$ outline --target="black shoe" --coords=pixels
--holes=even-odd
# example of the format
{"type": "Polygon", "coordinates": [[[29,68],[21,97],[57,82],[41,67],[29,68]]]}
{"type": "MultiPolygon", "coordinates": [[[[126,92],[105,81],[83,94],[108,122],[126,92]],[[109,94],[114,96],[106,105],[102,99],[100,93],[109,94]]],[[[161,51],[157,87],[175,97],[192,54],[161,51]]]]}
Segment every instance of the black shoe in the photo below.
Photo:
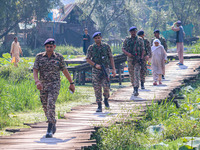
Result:
{"type": "Polygon", "coordinates": [[[98,107],[96,111],[97,112],[102,112],[102,103],[100,102],[98,102],[98,107]]]}
{"type": "Polygon", "coordinates": [[[108,102],[108,98],[105,98],[104,101],[105,106],[108,110],[110,107],[108,102]]]}
{"type": "Polygon", "coordinates": [[[138,91],[138,87],[134,87],[134,96],[138,96],[139,95],[138,91]]]}
{"type": "Polygon", "coordinates": [[[52,129],[53,125],[54,124],[50,123],[49,122],[48,127],[46,135],[46,138],[52,138],[53,132],[52,134],[52,129]]]}
{"type": "Polygon", "coordinates": [[[141,80],[141,89],[145,89],[144,84],[143,80],[142,82],[141,80]]]}
{"type": "Polygon", "coordinates": [[[135,87],[132,88],[134,88],[133,93],[134,95],[135,91],[135,87]]]}
{"type": "Polygon", "coordinates": [[[162,79],[165,79],[164,75],[162,75],[162,79]]]}
{"type": "Polygon", "coordinates": [[[52,128],[52,131],[54,135],[56,131],[56,124],[54,124],[52,128]]]}

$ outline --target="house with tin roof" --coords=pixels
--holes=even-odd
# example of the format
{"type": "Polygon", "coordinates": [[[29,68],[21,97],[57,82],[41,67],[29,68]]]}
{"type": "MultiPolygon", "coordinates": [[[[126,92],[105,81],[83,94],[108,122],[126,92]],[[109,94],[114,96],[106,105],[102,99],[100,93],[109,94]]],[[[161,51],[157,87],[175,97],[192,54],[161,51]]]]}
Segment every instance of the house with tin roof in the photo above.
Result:
{"type": "Polygon", "coordinates": [[[63,44],[67,45],[71,45],[77,47],[78,47],[82,46],[82,37],[84,33],[84,28],[88,28],[88,31],[91,36],[96,30],[95,26],[95,22],[89,17],[75,4],[68,4],[63,7],[64,8],[58,9],[53,9],[46,20],[38,23],[37,24],[38,39],[41,41],[46,39],[50,37],[55,38],[57,46],[58,45],[63,45],[63,44]]]}

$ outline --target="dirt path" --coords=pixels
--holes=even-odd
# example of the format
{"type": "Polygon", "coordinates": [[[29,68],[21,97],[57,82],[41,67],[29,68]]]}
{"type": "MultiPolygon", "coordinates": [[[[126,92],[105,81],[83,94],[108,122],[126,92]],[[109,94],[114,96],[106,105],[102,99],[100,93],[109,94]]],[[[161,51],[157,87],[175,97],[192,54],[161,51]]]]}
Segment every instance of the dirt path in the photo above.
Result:
{"type": "Polygon", "coordinates": [[[120,114],[128,114],[129,110],[135,110],[135,113],[139,113],[143,111],[143,107],[140,106],[146,106],[146,103],[151,103],[152,99],[159,100],[164,99],[168,97],[172,90],[173,90],[181,85],[183,80],[196,76],[198,73],[198,71],[193,71],[200,66],[200,59],[193,59],[191,60],[185,60],[185,69],[181,68],[176,65],[177,61],[171,62],[167,65],[166,70],[166,80],[163,81],[163,85],[159,86],[152,86],[152,76],[147,76],[145,85],[146,89],[139,91],[140,95],[137,97],[132,96],[133,88],[129,87],[119,89],[115,94],[111,96],[110,100],[111,110],[106,110],[103,108],[103,113],[95,113],[96,108],[96,104],[93,104],[84,106],[80,106],[73,108],[71,112],[65,115],[66,119],[59,119],[57,125],[57,131],[53,138],[49,139],[44,138],[45,132],[46,134],[47,124],[44,122],[33,125],[31,129],[24,129],[20,132],[16,133],[11,136],[0,137],[0,149],[55,149],[59,150],[61,149],[65,150],[80,149],[86,146],[90,146],[96,142],[90,139],[90,134],[94,131],[94,127],[101,124],[108,125],[107,121],[110,120],[111,122],[120,121],[125,118],[116,117],[120,114]],[[140,107],[140,112],[136,109],[140,107]]]}

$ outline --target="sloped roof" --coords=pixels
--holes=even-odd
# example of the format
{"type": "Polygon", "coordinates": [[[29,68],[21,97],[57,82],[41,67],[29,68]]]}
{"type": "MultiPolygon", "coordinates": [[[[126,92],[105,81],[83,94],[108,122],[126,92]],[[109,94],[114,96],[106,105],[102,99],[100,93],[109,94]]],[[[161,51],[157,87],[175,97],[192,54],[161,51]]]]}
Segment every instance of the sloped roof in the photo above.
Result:
{"type": "MultiPolygon", "coordinates": [[[[74,8],[77,7],[82,11],[76,4],[68,4],[64,6],[64,13],[61,11],[63,11],[61,8],[60,10],[56,9],[52,9],[53,15],[53,21],[59,21],[57,22],[64,21],[65,20],[67,16],[71,13],[74,8]]],[[[94,24],[96,24],[91,18],[90,19],[94,24]]],[[[84,13],[83,11],[82,13],[84,13]]]]}
{"type": "Polygon", "coordinates": [[[75,6],[75,4],[68,4],[64,6],[64,14],[60,21],[63,21],[71,12],[74,8],[75,6]]]}
{"type": "Polygon", "coordinates": [[[70,13],[74,8],[76,5],[74,4],[68,4],[64,6],[64,13],[61,12],[63,11],[56,9],[54,9],[52,10],[53,14],[53,20],[58,21],[63,21],[70,13]]]}

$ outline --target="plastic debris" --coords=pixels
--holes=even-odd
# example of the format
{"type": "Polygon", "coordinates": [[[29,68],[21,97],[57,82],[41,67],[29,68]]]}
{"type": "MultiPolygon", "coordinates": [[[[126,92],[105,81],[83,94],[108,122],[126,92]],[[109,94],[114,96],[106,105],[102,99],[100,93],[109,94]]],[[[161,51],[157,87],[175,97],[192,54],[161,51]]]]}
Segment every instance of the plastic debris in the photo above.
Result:
{"type": "Polygon", "coordinates": [[[200,137],[183,137],[182,139],[185,144],[181,147],[180,146],[179,150],[192,150],[190,149],[195,150],[200,150],[200,137]]]}
{"type": "Polygon", "coordinates": [[[164,130],[164,125],[162,124],[158,124],[160,125],[150,126],[148,127],[147,130],[149,133],[153,135],[158,134],[162,134],[164,130]]]}

